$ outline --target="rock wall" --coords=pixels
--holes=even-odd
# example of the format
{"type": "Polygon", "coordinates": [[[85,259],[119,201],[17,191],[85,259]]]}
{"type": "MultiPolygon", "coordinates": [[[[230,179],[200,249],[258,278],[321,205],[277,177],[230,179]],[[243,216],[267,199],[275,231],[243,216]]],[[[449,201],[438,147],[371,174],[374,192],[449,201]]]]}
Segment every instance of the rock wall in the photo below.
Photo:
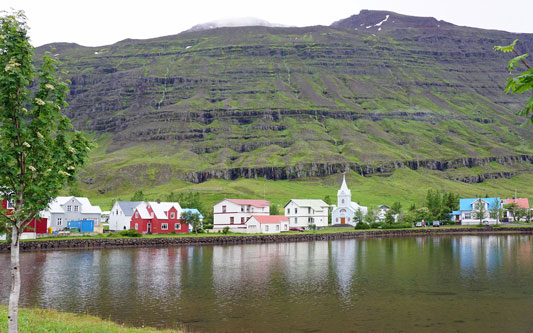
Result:
{"type": "MultiPolygon", "coordinates": [[[[302,164],[291,166],[283,166],[248,168],[234,168],[193,172],[186,173],[182,176],[183,180],[196,183],[201,183],[213,178],[217,179],[234,180],[238,178],[253,178],[262,177],[272,180],[281,180],[308,177],[322,177],[347,171],[352,170],[363,176],[382,175],[390,175],[395,169],[404,168],[408,168],[412,170],[416,170],[422,168],[441,171],[466,167],[469,168],[486,165],[493,162],[506,166],[526,163],[533,164],[533,155],[515,155],[513,156],[507,156],[480,158],[461,158],[449,161],[437,160],[395,161],[367,165],[352,163],[316,163],[302,164]]],[[[454,179],[468,183],[482,183],[485,179],[510,178],[515,174],[511,172],[499,172],[463,177],[454,179]]]]}
{"type": "MultiPolygon", "coordinates": [[[[385,230],[353,231],[334,233],[295,234],[225,236],[195,237],[132,238],[77,239],[30,241],[20,242],[20,251],[32,251],[66,249],[112,248],[121,247],[159,247],[189,245],[216,245],[249,244],[304,241],[317,241],[374,237],[413,236],[449,235],[474,234],[507,234],[512,233],[533,234],[533,228],[525,227],[509,229],[493,228],[460,228],[385,230]]],[[[0,252],[6,252],[10,250],[10,244],[4,241],[0,246],[0,252]]]]}

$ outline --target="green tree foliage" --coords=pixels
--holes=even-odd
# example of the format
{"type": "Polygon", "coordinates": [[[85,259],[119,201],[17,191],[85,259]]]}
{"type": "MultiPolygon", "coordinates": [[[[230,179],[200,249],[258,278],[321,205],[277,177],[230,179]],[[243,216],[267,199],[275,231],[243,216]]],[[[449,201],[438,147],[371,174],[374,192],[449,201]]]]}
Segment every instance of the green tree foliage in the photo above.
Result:
{"type": "Polygon", "coordinates": [[[473,217],[475,219],[479,220],[479,224],[482,224],[483,219],[485,219],[487,215],[487,210],[485,207],[484,203],[480,200],[474,204],[473,217]]]}
{"type": "Polygon", "coordinates": [[[273,203],[270,207],[270,215],[280,215],[280,210],[278,205],[274,204],[273,203]]]}
{"type": "Polygon", "coordinates": [[[489,210],[489,214],[490,218],[494,219],[498,221],[502,218],[503,211],[501,207],[500,203],[498,199],[494,199],[494,200],[491,205],[492,208],[489,210]]]}
{"type": "MultiPolygon", "coordinates": [[[[529,55],[528,53],[520,54],[516,49],[516,44],[518,40],[514,40],[510,45],[504,46],[495,46],[494,49],[505,53],[514,53],[516,56],[508,62],[508,70],[511,72],[518,68],[521,64],[526,67],[526,71],[521,73],[514,77],[510,77],[507,81],[505,92],[513,94],[530,92],[533,88],[533,70],[525,60],[529,55]]],[[[533,124],[533,94],[526,103],[525,107],[518,111],[518,115],[529,117],[529,122],[533,124]]]]}
{"type": "Polygon", "coordinates": [[[369,224],[375,222],[377,218],[377,209],[374,207],[368,207],[368,209],[367,213],[364,218],[364,222],[369,223],[369,224]]]}
{"type": "Polygon", "coordinates": [[[326,195],[323,200],[323,201],[329,205],[332,205],[333,201],[329,195],[326,195]]]}
{"type": "Polygon", "coordinates": [[[386,212],[385,219],[385,224],[390,225],[391,225],[396,222],[395,221],[392,211],[393,210],[389,210],[386,212]]]}
{"type": "Polygon", "coordinates": [[[402,210],[402,206],[400,202],[396,202],[391,206],[391,210],[393,215],[400,214],[401,214],[402,210]]]}
{"type": "Polygon", "coordinates": [[[202,224],[200,220],[199,216],[197,213],[193,213],[189,211],[187,211],[182,213],[181,218],[187,222],[191,226],[196,235],[202,228],[202,224]]]}
{"type": "Polygon", "coordinates": [[[137,190],[131,198],[130,201],[143,201],[147,200],[147,199],[142,190],[137,190]]]}
{"type": "Polygon", "coordinates": [[[511,202],[513,203],[506,204],[505,203],[504,208],[506,211],[511,213],[513,217],[513,221],[516,221],[516,210],[518,210],[520,208],[518,204],[515,202],[511,202]]]}
{"type": "Polygon", "coordinates": [[[18,302],[20,290],[19,237],[26,225],[39,214],[68,182],[73,182],[76,174],[85,162],[92,145],[80,132],[74,131],[68,118],[59,111],[66,106],[67,84],[55,78],[55,60],[48,55],[43,56],[41,68],[37,71],[32,63],[33,51],[27,32],[26,18],[22,12],[10,13],[2,12],[0,19],[0,181],[3,199],[9,200],[14,206],[13,214],[9,215],[4,211],[0,213],[0,224],[11,231],[11,260],[12,283],[10,299],[8,324],[10,332],[17,332],[18,302]]]}
{"type": "Polygon", "coordinates": [[[358,224],[364,222],[364,215],[360,208],[355,211],[353,219],[356,224],[358,224]]]}

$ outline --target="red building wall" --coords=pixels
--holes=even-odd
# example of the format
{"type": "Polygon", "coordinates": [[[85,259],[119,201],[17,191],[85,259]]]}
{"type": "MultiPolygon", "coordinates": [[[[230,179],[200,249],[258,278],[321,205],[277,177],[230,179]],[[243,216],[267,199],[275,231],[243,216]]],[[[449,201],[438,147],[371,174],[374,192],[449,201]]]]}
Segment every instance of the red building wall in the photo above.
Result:
{"type": "MultiPolygon", "coordinates": [[[[48,222],[46,218],[39,218],[37,219],[32,219],[32,220],[24,230],[24,232],[34,232],[34,231],[39,234],[43,234],[47,233],[47,222],[48,222]]],[[[2,208],[4,209],[8,209],[7,206],[7,200],[2,200],[2,208]]]]}
{"type": "MultiPolygon", "coordinates": [[[[144,233],[148,232],[148,224],[151,223],[151,233],[156,234],[172,233],[174,231],[177,233],[188,233],[188,226],[185,221],[178,218],[177,210],[173,206],[167,213],[168,219],[159,219],[153,214],[154,217],[149,219],[144,219],[139,215],[137,209],[134,213],[130,223],[130,228],[135,230],[135,225],[138,225],[137,232],[144,233]],[[162,229],[162,224],[167,224],[167,230],[162,229]],[[174,213],[174,218],[170,219],[171,213],[174,213]],[[181,228],[175,229],[177,223],[181,228]]],[[[153,212],[152,208],[148,205],[147,209],[150,214],[154,213],[153,212]]]]}

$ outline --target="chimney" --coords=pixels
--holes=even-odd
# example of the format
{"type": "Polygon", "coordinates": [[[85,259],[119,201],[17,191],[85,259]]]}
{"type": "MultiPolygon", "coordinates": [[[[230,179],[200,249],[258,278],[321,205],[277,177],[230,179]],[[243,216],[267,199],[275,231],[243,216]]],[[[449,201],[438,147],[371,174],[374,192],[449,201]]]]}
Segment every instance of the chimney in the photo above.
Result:
{"type": "Polygon", "coordinates": [[[160,200],[160,199],[157,199],[156,201],[159,205],[161,201],[160,200]]]}

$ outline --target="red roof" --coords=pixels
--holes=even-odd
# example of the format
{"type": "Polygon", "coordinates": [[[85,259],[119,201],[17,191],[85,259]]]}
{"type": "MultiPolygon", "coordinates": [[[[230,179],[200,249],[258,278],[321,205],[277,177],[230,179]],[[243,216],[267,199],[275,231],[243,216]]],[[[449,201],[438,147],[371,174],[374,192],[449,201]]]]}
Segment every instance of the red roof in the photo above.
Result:
{"type": "Polygon", "coordinates": [[[524,208],[528,209],[530,208],[528,198],[519,198],[515,199],[502,199],[504,205],[505,204],[516,203],[520,208],[524,208]]]}
{"type": "Polygon", "coordinates": [[[283,221],[287,221],[288,223],[288,218],[282,215],[267,215],[269,216],[261,215],[255,215],[251,217],[255,219],[260,223],[263,224],[277,224],[282,222],[283,221]]]}
{"type": "Polygon", "coordinates": [[[270,205],[269,201],[263,200],[259,200],[239,199],[224,199],[226,200],[239,205],[248,205],[256,207],[265,207],[270,206],[270,205]]]}

